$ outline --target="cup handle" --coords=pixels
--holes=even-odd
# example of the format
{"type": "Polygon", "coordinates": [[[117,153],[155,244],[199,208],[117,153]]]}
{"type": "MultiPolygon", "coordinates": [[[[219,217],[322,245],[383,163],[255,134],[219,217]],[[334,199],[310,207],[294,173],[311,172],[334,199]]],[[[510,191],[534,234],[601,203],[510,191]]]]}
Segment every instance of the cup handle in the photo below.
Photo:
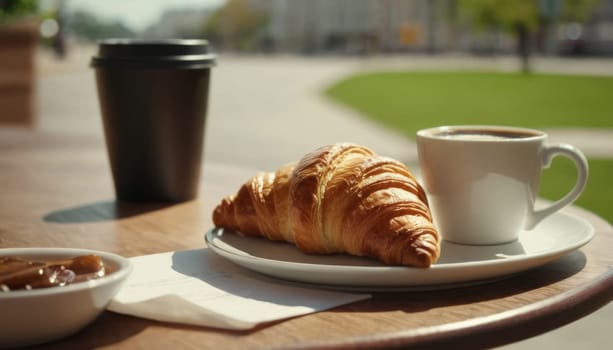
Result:
{"type": "Polygon", "coordinates": [[[531,230],[541,221],[548,216],[568,205],[578,198],[584,189],[587,183],[588,171],[588,163],[586,158],[580,150],[569,144],[557,144],[553,145],[546,145],[542,151],[542,168],[549,168],[554,157],[561,155],[568,157],[574,162],[578,172],[577,179],[575,184],[571,191],[562,198],[545,208],[537,210],[533,207],[528,216],[525,227],[527,230],[531,230]]]}

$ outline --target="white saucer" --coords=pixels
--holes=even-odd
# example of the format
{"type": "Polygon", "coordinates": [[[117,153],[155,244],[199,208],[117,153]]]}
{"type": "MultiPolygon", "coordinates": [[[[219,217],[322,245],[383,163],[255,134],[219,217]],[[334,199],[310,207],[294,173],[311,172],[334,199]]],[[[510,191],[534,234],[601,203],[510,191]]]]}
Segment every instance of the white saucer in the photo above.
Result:
{"type": "Polygon", "coordinates": [[[263,238],[253,238],[215,227],[206,233],[205,239],[208,245],[214,252],[245,268],[278,278],[295,282],[314,284],[320,287],[346,290],[389,291],[441,289],[488,282],[507,277],[550,262],[588,243],[594,235],[594,229],[589,222],[562,212],[558,212],[542,222],[534,230],[521,232],[518,241],[502,245],[486,246],[472,246],[443,242],[441,248],[441,257],[437,263],[426,269],[397,266],[386,266],[372,259],[343,255],[312,255],[304,254],[291,244],[271,241],[263,238]]]}

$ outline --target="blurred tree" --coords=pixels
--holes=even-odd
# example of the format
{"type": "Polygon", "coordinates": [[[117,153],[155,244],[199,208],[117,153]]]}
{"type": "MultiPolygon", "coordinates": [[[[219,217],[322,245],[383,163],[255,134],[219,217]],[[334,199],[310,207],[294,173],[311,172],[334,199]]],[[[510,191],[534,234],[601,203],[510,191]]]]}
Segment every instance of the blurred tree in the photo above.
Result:
{"type": "Polygon", "coordinates": [[[583,22],[587,20],[589,16],[596,6],[601,0],[563,0],[564,5],[561,10],[561,15],[562,19],[566,20],[583,22]]]}
{"type": "Polygon", "coordinates": [[[36,14],[38,9],[38,0],[0,0],[0,23],[15,18],[30,16],[36,14]]]}
{"type": "Polygon", "coordinates": [[[459,11],[461,18],[468,21],[476,28],[501,28],[513,34],[516,39],[516,51],[521,60],[521,67],[523,72],[530,72],[531,45],[530,41],[533,33],[546,22],[558,17],[565,19],[577,21],[585,21],[599,0],[458,0],[459,11]]]}
{"type": "Polygon", "coordinates": [[[245,0],[229,0],[226,4],[215,12],[204,25],[203,32],[204,36],[219,48],[243,51],[256,49],[268,22],[268,16],[263,12],[258,10],[250,5],[249,1],[245,0]]]}

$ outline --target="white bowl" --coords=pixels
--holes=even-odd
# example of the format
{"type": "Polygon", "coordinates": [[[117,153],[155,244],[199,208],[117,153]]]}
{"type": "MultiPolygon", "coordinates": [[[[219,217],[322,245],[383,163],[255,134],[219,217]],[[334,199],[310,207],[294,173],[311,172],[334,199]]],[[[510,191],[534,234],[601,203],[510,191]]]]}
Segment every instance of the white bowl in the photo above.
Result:
{"type": "Polygon", "coordinates": [[[33,345],[59,339],[75,333],[89,324],[103,311],[114,296],[131,271],[133,266],[129,260],[118,255],[100,251],[65,248],[9,248],[0,250],[0,256],[12,256],[30,259],[50,260],[74,257],[81,255],[94,254],[101,257],[106,266],[110,266],[112,270],[110,274],[96,279],[60,287],[53,287],[40,289],[0,292],[0,348],[33,345]]]}

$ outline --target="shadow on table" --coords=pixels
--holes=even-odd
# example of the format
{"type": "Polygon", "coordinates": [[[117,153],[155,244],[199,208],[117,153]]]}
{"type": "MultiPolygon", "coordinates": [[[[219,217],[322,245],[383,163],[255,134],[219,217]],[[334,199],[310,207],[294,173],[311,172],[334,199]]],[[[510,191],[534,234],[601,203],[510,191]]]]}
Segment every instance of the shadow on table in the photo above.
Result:
{"type": "Polygon", "coordinates": [[[27,348],[30,349],[43,349],[47,350],[58,349],[93,349],[113,345],[121,342],[144,331],[147,327],[151,326],[151,322],[133,317],[125,316],[110,312],[104,312],[99,318],[82,330],[72,336],[57,341],[27,348]]]}
{"type": "Polygon", "coordinates": [[[461,305],[497,300],[535,290],[564,280],[583,270],[587,260],[585,254],[580,251],[575,251],[545,265],[526,272],[497,281],[465,287],[418,292],[398,293],[374,293],[372,299],[367,302],[357,303],[339,307],[334,311],[345,312],[362,312],[403,311],[409,313],[419,312],[442,307],[461,305]]]}
{"type": "Polygon", "coordinates": [[[54,211],[44,216],[43,221],[57,223],[81,223],[107,221],[111,220],[122,219],[140,215],[150,212],[164,209],[177,203],[134,202],[124,202],[113,200],[109,200],[86,204],[69,208],[54,211]]]}

